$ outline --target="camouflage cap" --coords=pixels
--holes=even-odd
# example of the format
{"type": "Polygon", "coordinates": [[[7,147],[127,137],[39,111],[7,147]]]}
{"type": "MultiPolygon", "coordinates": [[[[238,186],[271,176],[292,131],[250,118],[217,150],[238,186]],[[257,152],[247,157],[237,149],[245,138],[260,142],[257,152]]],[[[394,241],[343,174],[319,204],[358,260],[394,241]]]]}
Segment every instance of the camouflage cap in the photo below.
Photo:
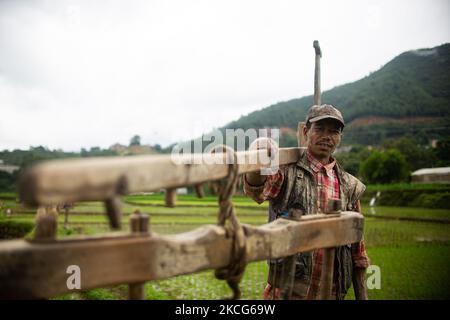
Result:
{"type": "Polygon", "coordinates": [[[308,111],[306,119],[306,123],[309,122],[313,123],[323,119],[329,118],[337,120],[341,123],[344,128],[345,125],[344,120],[342,115],[340,111],[331,105],[327,104],[323,104],[325,105],[315,105],[311,107],[308,111]]]}

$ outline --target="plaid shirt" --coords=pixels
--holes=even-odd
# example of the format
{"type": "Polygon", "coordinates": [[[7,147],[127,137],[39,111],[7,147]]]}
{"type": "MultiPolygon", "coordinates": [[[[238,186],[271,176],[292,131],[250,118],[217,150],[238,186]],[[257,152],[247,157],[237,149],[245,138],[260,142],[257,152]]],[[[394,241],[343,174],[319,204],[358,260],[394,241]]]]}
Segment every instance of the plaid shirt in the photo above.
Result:
{"type": "MultiPolygon", "coordinates": [[[[319,212],[325,212],[327,205],[328,199],[340,199],[340,186],[335,169],[336,160],[333,158],[331,163],[324,165],[316,159],[308,152],[307,157],[317,183],[318,193],[318,204],[319,212]]],[[[252,193],[247,186],[250,186],[244,175],[244,192],[249,196],[259,203],[261,203],[265,200],[276,198],[280,192],[284,179],[284,175],[281,169],[275,174],[267,177],[262,193],[256,194],[252,193]]],[[[317,299],[319,293],[319,289],[322,270],[323,257],[324,249],[318,249],[313,251],[313,265],[310,284],[309,282],[307,299],[317,299]]],[[[355,267],[366,268],[369,266],[370,262],[365,249],[364,241],[362,240],[356,246],[352,246],[352,259],[355,267]]],[[[355,211],[361,212],[359,200],[355,211]]],[[[333,286],[333,293],[335,296],[335,283],[333,286]]]]}

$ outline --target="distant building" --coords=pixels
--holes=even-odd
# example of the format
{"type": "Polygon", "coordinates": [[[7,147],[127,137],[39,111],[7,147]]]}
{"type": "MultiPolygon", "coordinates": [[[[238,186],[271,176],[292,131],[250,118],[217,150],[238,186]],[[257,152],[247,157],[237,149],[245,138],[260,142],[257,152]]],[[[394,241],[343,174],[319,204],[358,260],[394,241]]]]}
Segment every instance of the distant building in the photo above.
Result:
{"type": "Polygon", "coordinates": [[[176,189],[176,193],[180,195],[184,195],[188,194],[188,189],[185,187],[181,187],[183,188],[178,188],[176,189]]]}
{"type": "Polygon", "coordinates": [[[434,149],[438,148],[437,147],[438,140],[437,139],[433,139],[432,141],[431,139],[431,147],[434,149]]]}
{"type": "Polygon", "coordinates": [[[119,155],[123,154],[127,152],[127,147],[118,143],[115,144],[109,147],[109,149],[114,151],[118,153],[119,155]]]}
{"type": "Polygon", "coordinates": [[[141,145],[125,146],[118,143],[115,144],[109,147],[109,149],[115,151],[117,154],[122,155],[135,155],[150,154],[154,154],[158,153],[150,146],[146,145],[141,145]]]}
{"type": "Polygon", "coordinates": [[[127,195],[134,196],[141,196],[152,195],[155,193],[153,192],[134,192],[136,193],[131,193],[127,195]]]}
{"type": "Polygon", "coordinates": [[[352,146],[341,146],[343,147],[338,147],[335,152],[336,153],[346,153],[350,152],[353,148],[352,146]]]}
{"type": "Polygon", "coordinates": [[[150,146],[146,145],[132,145],[134,146],[129,146],[128,149],[129,154],[133,155],[150,154],[154,154],[158,153],[150,146]]]}
{"type": "Polygon", "coordinates": [[[415,183],[450,183],[450,167],[441,167],[437,168],[425,168],[415,171],[411,174],[412,182],[415,183]]]}
{"type": "Polygon", "coordinates": [[[19,170],[21,168],[18,166],[5,164],[3,160],[0,160],[0,171],[3,171],[8,173],[11,174],[15,171],[19,170]]]}

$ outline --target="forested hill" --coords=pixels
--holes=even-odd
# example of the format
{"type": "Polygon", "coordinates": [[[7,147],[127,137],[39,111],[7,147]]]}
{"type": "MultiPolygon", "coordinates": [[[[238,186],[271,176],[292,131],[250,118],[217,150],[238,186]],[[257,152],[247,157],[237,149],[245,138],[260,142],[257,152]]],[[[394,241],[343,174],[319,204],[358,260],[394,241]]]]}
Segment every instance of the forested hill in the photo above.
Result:
{"type": "MultiPolygon", "coordinates": [[[[322,93],[322,103],[329,103],[338,107],[343,113],[347,123],[346,134],[346,143],[378,143],[385,138],[408,134],[419,135],[428,140],[450,134],[450,43],[430,49],[422,49],[405,52],[396,57],[377,71],[357,81],[336,87],[322,93]]],[[[267,127],[290,128],[296,130],[298,122],[304,120],[307,110],[313,103],[312,95],[275,104],[258,111],[253,112],[224,126],[224,128],[260,128],[267,127]]]]}

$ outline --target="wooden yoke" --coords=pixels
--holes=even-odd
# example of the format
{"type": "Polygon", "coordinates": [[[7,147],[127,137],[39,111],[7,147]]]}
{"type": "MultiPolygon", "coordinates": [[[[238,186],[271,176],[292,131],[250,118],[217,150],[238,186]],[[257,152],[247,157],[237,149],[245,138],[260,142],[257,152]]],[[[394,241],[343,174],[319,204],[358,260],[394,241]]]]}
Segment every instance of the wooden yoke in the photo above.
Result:
{"type": "MultiPolygon", "coordinates": [[[[53,160],[39,163],[26,170],[19,180],[19,195],[22,202],[29,206],[50,205],[57,203],[84,201],[107,201],[115,205],[117,197],[131,193],[155,191],[162,189],[173,189],[226,178],[228,171],[228,167],[225,156],[205,154],[187,154],[182,156],[176,161],[169,155],[142,155],[130,157],[104,157],[81,159],[53,160]],[[223,161],[216,160],[223,156],[223,161]]],[[[267,151],[262,149],[257,151],[244,151],[236,152],[239,163],[239,174],[258,171],[268,165],[259,159],[266,159],[267,151]]],[[[284,165],[297,162],[299,155],[299,148],[280,148],[278,165],[284,165]]],[[[115,219],[114,226],[119,223],[115,219]]],[[[116,214],[111,215],[116,218],[116,214]]]]}
{"type": "MultiPolygon", "coordinates": [[[[97,236],[71,237],[41,241],[14,240],[0,242],[0,298],[16,299],[21,298],[46,298],[69,291],[67,284],[69,267],[76,264],[81,270],[81,290],[126,283],[130,285],[130,299],[144,299],[143,282],[198,272],[203,270],[224,268],[230,265],[233,242],[223,226],[207,225],[187,233],[164,236],[150,233],[146,216],[137,213],[130,218],[131,232],[116,232],[97,236]]],[[[105,201],[111,226],[116,229],[120,228],[120,196],[130,193],[182,187],[225,178],[229,172],[229,165],[226,161],[226,154],[215,154],[216,159],[210,159],[211,154],[185,154],[182,162],[177,162],[169,155],[122,157],[48,161],[34,165],[22,175],[19,184],[19,194],[24,204],[41,206],[78,201],[105,201]],[[221,164],[216,163],[217,157],[223,157],[221,164]],[[195,161],[186,161],[197,157],[203,157],[195,161]]],[[[243,225],[246,242],[245,262],[250,262],[290,256],[294,254],[319,248],[339,246],[360,241],[362,237],[364,218],[359,213],[345,212],[340,215],[325,215],[319,214],[302,217],[294,221],[282,219],[260,226],[243,225]]],[[[267,150],[235,152],[239,165],[238,174],[257,171],[267,167],[266,159],[267,150]]],[[[300,148],[280,148],[278,166],[298,162],[300,148]]]]}
{"type": "MultiPolygon", "coordinates": [[[[206,225],[189,232],[173,235],[161,235],[150,233],[146,228],[147,222],[140,214],[131,218],[132,233],[118,232],[96,236],[85,236],[64,238],[50,242],[31,242],[23,240],[0,241],[0,299],[46,298],[70,291],[67,286],[68,275],[66,271],[69,265],[78,265],[81,271],[81,290],[125,283],[130,284],[130,297],[136,299],[143,298],[142,282],[198,272],[204,270],[229,266],[232,242],[224,228],[214,225],[206,225]]],[[[301,217],[298,221],[279,219],[268,224],[257,226],[243,225],[247,243],[246,261],[250,262],[278,258],[324,247],[332,247],[360,241],[362,237],[364,218],[357,212],[343,212],[340,216],[319,214],[301,217]]]]}

